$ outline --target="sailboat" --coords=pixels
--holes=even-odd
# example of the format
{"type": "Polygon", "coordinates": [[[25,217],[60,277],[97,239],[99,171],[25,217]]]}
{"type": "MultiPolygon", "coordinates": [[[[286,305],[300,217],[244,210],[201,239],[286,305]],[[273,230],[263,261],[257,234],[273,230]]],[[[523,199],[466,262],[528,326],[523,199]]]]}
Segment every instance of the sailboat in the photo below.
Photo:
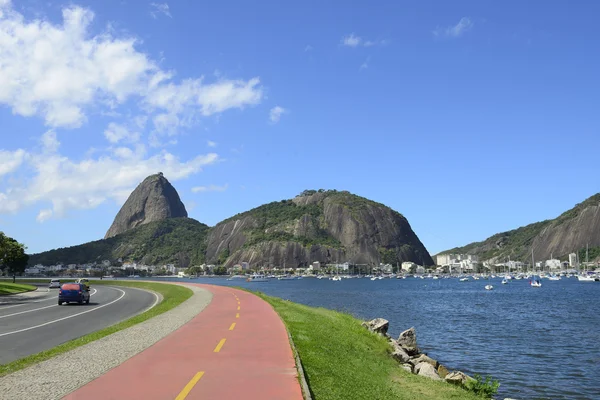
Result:
{"type": "Polygon", "coordinates": [[[578,281],[583,282],[593,282],[595,281],[594,277],[587,274],[587,267],[589,256],[589,245],[586,245],[586,262],[583,274],[578,274],[578,281]]]}
{"type": "Polygon", "coordinates": [[[286,267],[285,265],[286,263],[284,259],[283,270],[283,275],[278,277],[278,280],[293,280],[296,278],[286,272],[286,267]]]}
{"type": "MultiPolygon", "coordinates": [[[[529,282],[531,287],[541,287],[542,285],[541,281],[540,279],[535,277],[535,274],[533,274],[532,277],[529,282]]],[[[532,249],[532,266],[536,265],[535,264],[534,260],[533,247],[532,249]]]]}

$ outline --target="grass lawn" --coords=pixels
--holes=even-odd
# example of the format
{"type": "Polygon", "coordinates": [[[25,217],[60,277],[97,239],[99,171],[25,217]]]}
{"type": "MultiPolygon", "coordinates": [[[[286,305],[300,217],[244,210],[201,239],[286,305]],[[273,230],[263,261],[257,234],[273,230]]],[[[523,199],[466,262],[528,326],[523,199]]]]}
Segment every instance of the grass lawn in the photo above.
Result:
{"type": "Polygon", "coordinates": [[[64,343],[56,347],[0,366],[0,377],[53,357],[121,330],[142,322],[146,320],[170,310],[185,301],[193,295],[192,290],[182,286],[170,284],[128,281],[101,281],[90,281],[90,286],[99,285],[122,286],[132,287],[151,290],[161,294],[163,297],[163,301],[148,311],[106,328],[64,343]]]}
{"type": "Polygon", "coordinates": [[[281,317],[291,334],[301,360],[313,398],[317,400],[337,400],[366,399],[373,400],[412,399],[454,399],[458,400],[481,399],[472,393],[449,384],[414,375],[401,369],[389,355],[389,346],[385,339],[360,326],[360,321],[350,315],[321,308],[313,308],[254,292],[271,304],[281,317]]]}
{"type": "Polygon", "coordinates": [[[5,295],[21,293],[36,290],[36,287],[31,285],[25,284],[16,283],[0,282],[0,295],[5,295]]]}

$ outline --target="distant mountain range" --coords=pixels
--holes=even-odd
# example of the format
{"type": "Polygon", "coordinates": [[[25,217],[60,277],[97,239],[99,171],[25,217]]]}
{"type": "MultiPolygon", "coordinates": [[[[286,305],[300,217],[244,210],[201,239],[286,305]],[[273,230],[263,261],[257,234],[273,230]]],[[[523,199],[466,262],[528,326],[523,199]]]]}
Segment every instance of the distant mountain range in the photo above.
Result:
{"type": "Polygon", "coordinates": [[[428,266],[435,263],[404,217],[399,213],[384,205],[344,191],[307,190],[293,199],[269,203],[227,219],[210,228],[206,225],[187,217],[187,212],[175,189],[161,173],[148,177],[134,190],[117,215],[104,239],[75,246],[31,255],[29,264],[82,263],[117,259],[154,265],[172,263],[183,267],[205,263],[218,264],[228,267],[245,261],[254,266],[274,266],[303,267],[315,261],[327,263],[377,264],[381,262],[394,264],[409,261],[428,266]]]}
{"type": "Polygon", "coordinates": [[[592,196],[554,219],[535,223],[506,232],[496,234],[483,241],[474,243],[444,251],[438,254],[453,253],[479,255],[480,259],[501,262],[507,259],[529,261],[532,249],[536,260],[555,258],[567,259],[569,253],[578,253],[581,260],[585,260],[586,245],[589,246],[590,261],[600,257],[600,193],[592,196]]]}

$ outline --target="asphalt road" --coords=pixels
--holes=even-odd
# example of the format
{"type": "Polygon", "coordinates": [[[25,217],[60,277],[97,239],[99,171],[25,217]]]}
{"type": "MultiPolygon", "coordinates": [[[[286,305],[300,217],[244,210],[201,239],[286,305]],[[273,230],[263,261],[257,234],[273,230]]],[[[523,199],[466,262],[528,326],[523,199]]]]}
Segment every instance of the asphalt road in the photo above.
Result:
{"type": "Polygon", "coordinates": [[[1,296],[0,301],[0,364],[4,364],[38,352],[52,348],[60,344],[122,321],[151,307],[158,301],[157,296],[152,293],[133,288],[92,285],[90,290],[91,296],[89,305],[67,304],[57,305],[58,289],[49,289],[43,285],[38,291],[16,296],[1,296]]]}

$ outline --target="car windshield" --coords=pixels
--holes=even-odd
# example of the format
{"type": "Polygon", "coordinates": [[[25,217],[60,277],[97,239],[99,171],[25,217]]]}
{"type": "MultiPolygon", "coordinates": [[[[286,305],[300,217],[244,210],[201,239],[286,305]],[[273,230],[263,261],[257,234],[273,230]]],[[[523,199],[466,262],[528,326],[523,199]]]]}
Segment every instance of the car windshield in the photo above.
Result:
{"type": "Polygon", "coordinates": [[[80,290],[80,288],[79,284],[64,284],[62,287],[63,290],[80,290]]]}

